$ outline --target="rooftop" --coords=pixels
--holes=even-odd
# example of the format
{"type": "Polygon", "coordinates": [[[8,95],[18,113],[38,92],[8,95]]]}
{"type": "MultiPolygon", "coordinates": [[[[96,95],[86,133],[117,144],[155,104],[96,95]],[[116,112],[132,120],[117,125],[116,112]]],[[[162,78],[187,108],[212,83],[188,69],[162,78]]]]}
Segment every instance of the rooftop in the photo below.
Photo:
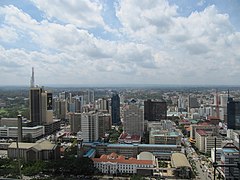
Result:
{"type": "Polygon", "coordinates": [[[101,155],[101,157],[99,158],[92,158],[93,161],[96,162],[114,163],[129,164],[138,164],[151,165],[155,165],[155,161],[151,160],[141,160],[134,158],[132,158],[126,159],[125,156],[119,155],[115,153],[112,153],[108,155],[101,155]]]}
{"type": "Polygon", "coordinates": [[[239,151],[237,149],[233,148],[224,148],[222,149],[224,153],[238,153],[239,151]]]}
{"type": "Polygon", "coordinates": [[[177,168],[182,167],[187,167],[191,168],[191,166],[185,155],[181,153],[173,153],[171,159],[171,160],[173,167],[177,168]]]}
{"type": "MultiPolygon", "coordinates": [[[[39,150],[50,150],[54,148],[55,148],[56,144],[52,144],[51,142],[47,140],[42,140],[44,141],[33,143],[27,143],[19,142],[18,144],[20,149],[28,149],[33,148],[39,150]]],[[[17,148],[16,142],[14,142],[10,144],[9,147],[10,148],[17,148]]]]}

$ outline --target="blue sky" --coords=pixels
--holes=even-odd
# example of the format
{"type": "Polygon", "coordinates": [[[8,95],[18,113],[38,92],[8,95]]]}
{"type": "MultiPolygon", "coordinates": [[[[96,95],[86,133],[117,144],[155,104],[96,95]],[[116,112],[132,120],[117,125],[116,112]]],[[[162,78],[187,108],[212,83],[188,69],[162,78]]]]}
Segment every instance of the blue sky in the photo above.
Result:
{"type": "Polygon", "coordinates": [[[240,20],[240,2],[236,0],[145,0],[116,0],[112,1],[104,0],[79,1],[75,0],[53,0],[49,1],[35,0],[0,0],[0,7],[0,85],[28,85],[31,73],[31,67],[35,68],[36,83],[40,85],[53,84],[107,84],[162,84],[207,85],[240,85],[240,20]]]}

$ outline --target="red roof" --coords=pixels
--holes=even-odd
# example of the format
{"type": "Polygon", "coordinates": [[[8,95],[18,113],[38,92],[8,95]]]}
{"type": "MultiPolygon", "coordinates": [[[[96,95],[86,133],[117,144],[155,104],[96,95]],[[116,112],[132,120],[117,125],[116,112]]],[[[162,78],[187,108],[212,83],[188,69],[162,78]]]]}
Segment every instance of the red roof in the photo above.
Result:
{"type": "Polygon", "coordinates": [[[122,133],[119,138],[121,140],[134,140],[132,141],[136,140],[136,141],[140,140],[141,137],[138,135],[131,135],[127,133],[122,133]]]}
{"type": "Polygon", "coordinates": [[[132,157],[128,159],[125,158],[125,156],[117,155],[116,153],[112,153],[109,155],[103,155],[99,158],[93,158],[91,159],[95,162],[109,162],[114,163],[131,164],[138,164],[153,165],[155,164],[154,161],[150,160],[139,160],[135,158],[132,157]]]}
{"type": "Polygon", "coordinates": [[[195,131],[197,132],[197,133],[202,136],[207,135],[206,131],[201,129],[195,131]]]}

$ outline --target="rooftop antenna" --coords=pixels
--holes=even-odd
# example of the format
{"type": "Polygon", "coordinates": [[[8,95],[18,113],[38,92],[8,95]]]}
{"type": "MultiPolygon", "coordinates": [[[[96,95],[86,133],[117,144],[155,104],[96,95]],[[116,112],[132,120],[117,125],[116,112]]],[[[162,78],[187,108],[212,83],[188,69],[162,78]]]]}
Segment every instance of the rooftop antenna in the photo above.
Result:
{"type": "Polygon", "coordinates": [[[30,82],[30,86],[32,89],[35,85],[34,84],[34,67],[32,67],[32,74],[30,82]]]}

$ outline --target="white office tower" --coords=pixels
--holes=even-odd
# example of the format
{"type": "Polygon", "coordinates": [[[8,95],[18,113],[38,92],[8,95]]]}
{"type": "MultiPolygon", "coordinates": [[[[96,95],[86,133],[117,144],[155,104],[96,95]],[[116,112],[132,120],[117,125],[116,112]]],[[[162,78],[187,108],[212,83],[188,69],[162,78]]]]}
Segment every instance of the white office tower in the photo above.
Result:
{"type": "Polygon", "coordinates": [[[125,99],[124,95],[121,94],[119,95],[120,99],[120,103],[123,104],[125,100],[125,99]]]}
{"type": "Polygon", "coordinates": [[[198,110],[199,115],[202,117],[206,116],[206,115],[205,111],[206,113],[204,105],[201,105],[199,109],[198,110]]]}
{"type": "Polygon", "coordinates": [[[180,95],[178,99],[178,107],[179,111],[182,111],[185,107],[182,95],[180,95]]]}
{"type": "Polygon", "coordinates": [[[220,106],[223,107],[227,107],[228,98],[228,94],[221,94],[220,97],[220,106]]]}
{"type": "Polygon", "coordinates": [[[125,107],[123,114],[123,128],[124,132],[133,135],[138,135],[142,136],[143,135],[144,127],[144,123],[143,108],[142,108],[137,104],[130,104],[125,107]]]}
{"type": "Polygon", "coordinates": [[[68,111],[71,112],[81,113],[82,112],[83,102],[83,97],[81,96],[75,96],[73,97],[69,96],[72,98],[69,98],[68,107],[68,111]]]}
{"type": "Polygon", "coordinates": [[[104,98],[101,98],[97,100],[95,104],[95,108],[100,111],[105,112],[109,112],[109,104],[108,99],[104,98]]]}
{"type": "Polygon", "coordinates": [[[81,118],[81,126],[83,142],[92,142],[97,141],[99,137],[98,128],[98,116],[95,112],[91,111],[91,112],[82,113],[81,118]]]}
{"type": "Polygon", "coordinates": [[[87,100],[86,98],[87,102],[85,103],[89,104],[93,104],[95,99],[95,94],[93,90],[88,90],[87,93],[87,100]]]}
{"type": "Polygon", "coordinates": [[[42,123],[45,124],[49,124],[53,122],[53,116],[52,101],[52,93],[45,91],[41,93],[42,105],[42,123]]]}

